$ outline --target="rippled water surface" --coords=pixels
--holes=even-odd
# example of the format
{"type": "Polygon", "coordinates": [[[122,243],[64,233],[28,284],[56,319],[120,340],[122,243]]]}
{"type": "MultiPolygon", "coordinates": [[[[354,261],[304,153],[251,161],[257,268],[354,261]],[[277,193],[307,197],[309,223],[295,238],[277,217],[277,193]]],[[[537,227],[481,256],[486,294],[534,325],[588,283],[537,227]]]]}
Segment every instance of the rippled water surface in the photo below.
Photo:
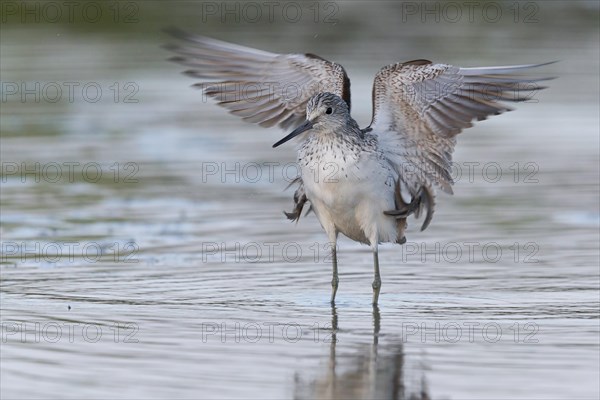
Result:
{"type": "Polygon", "coordinates": [[[284,191],[293,175],[294,147],[270,148],[283,133],[243,123],[203,99],[159,46],[169,39],[157,32],[163,22],[153,21],[118,30],[54,24],[2,26],[2,82],[22,84],[78,82],[72,102],[63,95],[58,101],[11,95],[2,99],[1,282],[2,333],[0,378],[2,398],[520,398],[593,399],[599,397],[599,160],[597,8],[582,2],[555,26],[552,12],[541,6],[540,23],[534,26],[481,26],[420,24],[400,27],[398,34],[381,28],[400,16],[379,11],[380,22],[359,22],[362,10],[342,2],[339,25],[282,27],[218,25],[200,29],[189,16],[185,28],[276,51],[313,51],[344,64],[353,82],[354,115],[363,127],[370,119],[370,86],[374,72],[386,62],[425,57],[470,65],[561,60],[541,72],[560,77],[515,112],[481,123],[458,138],[455,196],[439,194],[433,224],[424,232],[411,220],[406,246],[384,245],[380,249],[383,283],[379,309],[371,308],[372,257],[368,248],[343,238],[339,242],[340,286],[336,308],[329,305],[331,273],[326,238],[313,214],[291,225],[281,213],[292,208],[292,190],[284,191]],[[91,82],[103,90],[99,102],[87,101],[79,88],[91,82]]]}

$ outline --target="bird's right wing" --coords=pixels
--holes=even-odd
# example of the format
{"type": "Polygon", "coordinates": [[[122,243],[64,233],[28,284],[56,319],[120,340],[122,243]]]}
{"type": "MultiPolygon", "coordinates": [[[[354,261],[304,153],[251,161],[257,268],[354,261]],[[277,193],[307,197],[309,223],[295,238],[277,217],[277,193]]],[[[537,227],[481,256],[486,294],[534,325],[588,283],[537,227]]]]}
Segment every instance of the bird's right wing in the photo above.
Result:
{"type": "Polygon", "coordinates": [[[345,71],[341,65],[333,63],[311,54],[276,54],[200,36],[191,35],[182,31],[170,29],[168,33],[181,40],[181,44],[167,45],[167,49],[179,54],[170,60],[191,68],[185,74],[203,81],[194,85],[202,89],[207,96],[216,99],[219,105],[228,109],[234,114],[249,122],[257,123],[266,128],[277,124],[282,128],[296,127],[306,119],[306,103],[312,96],[321,92],[329,92],[339,95],[350,107],[350,83],[345,71]]]}

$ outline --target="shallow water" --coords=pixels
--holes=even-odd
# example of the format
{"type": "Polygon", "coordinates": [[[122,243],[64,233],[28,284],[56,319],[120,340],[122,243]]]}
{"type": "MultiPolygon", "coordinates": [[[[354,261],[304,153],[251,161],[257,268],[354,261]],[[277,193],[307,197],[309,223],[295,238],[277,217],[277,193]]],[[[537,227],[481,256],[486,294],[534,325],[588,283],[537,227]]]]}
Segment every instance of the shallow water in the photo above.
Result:
{"type": "MultiPolygon", "coordinates": [[[[550,23],[511,32],[508,45],[479,55],[461,47],[458,56],[447,46],[464,32],[454,30],[432,48],[427,30],[412,31],[413,44],[399,44],[384,36],[402,54],[415,53],[414,40],[455,63],[464,55],[472,65],[514,61],[559,59],[563,62],[544,68],[544,73],[561,76],[533,104],[520,104],[517,111],[480,124],[460,137],[456,155],[455,196],[439,195],[433,223],[425,232],[418,232],[419,221],[411,221],[405,246],[383,245],[380,252],[383,281],[379,309],[371,308],[372,259],[368,247],[340,239],[340,286],[336,308],[329,306],[330,272],[326,238],[313,214],[291,225],[281,213],[292,208],[292,190],[284,191],[294,173],[292,148],[270,149],[282,132],[246,125],[203,99],[157,47],[166,37],[138,32],[75,33],[61,25],[2,27],[2,82],[95,82],[103,89],[102,99],[92,104],[77,91],[73,102],[10,98],[2,103],[2,132],[1,393],[3,398],[475,398],[599,398],[599,172],[597,27],[587,28],[592,40],[576,33],[558,43],[552,34],[529,42],[530,29],[552,32],[550,23]],[[115,103],[113,83],[121,89],[115,103]]],[[[375,48],[361,55],[348,51],[343,38],[336,37],[337,47],[321,40],[318,54],[334,53],[353,78],[354,112],[361,126],[369,120],[371,75],[385,60],[399,59],[375,48]]],[[[267,49],[273,34],[261,29],[254,37],[267,49]]],[[[482,30],[482,41],[494,42],[503,29],[482,30]]],[[[362,49],[384,33],[375,30],[356,44],[362,49]]]]}

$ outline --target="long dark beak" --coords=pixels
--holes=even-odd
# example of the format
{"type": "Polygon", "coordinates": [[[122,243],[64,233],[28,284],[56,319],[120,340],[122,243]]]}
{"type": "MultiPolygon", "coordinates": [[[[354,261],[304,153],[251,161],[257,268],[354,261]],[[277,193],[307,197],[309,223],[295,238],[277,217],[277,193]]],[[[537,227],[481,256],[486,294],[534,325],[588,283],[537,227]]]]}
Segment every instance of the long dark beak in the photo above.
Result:
{"type": "Polygon", "coordinates": [[[311,121],[307,120],[305,122],[289,134],[273,145],[272,147],[275,148],[295,137],[308,130],[312,128],[313,127],[313,123],[311,121]]]}

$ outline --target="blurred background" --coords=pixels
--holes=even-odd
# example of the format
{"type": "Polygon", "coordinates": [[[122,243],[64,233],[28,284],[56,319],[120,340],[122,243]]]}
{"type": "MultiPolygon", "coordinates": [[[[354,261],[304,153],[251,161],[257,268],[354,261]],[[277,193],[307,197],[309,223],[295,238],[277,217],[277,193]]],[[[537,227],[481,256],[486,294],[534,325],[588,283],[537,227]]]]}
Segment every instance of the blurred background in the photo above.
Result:
{"type": "Polygon", "coordinates": [[[1,308],[0,394],[4,398],[490,398],[598,398],[599,349],[599,6],[597,1],[418,2],[366,1],[249,2],[217,1],[4,1],[0,4],[1,308]],[[313,214],[292,225],[280,213],[292,208],[292,191],[283,191],[293,174],[294,147],[270,148],[285,132],[244,123],[206,99],[161,46],[176,41],[162,31],[168,26],[277,53],[314,53],[344,66],[352,82],[353,116],[363,128],[371,119],[371,81],[382,65],[421,58],[462,66],[506,65],[560,61],[535,71],[536,75],[558,77],[514,111],[476,125],[458,137],[454,196],[439,195],[434,223],[423,233],[410,221],[407,246],[383,246],[380,254],[383,282],[380,308],[371,308],[371,255],[367,248],[343,238],[340,242],[340,286],[336,308],[329,305],[330,269],[325,236],[313,214]]]}

